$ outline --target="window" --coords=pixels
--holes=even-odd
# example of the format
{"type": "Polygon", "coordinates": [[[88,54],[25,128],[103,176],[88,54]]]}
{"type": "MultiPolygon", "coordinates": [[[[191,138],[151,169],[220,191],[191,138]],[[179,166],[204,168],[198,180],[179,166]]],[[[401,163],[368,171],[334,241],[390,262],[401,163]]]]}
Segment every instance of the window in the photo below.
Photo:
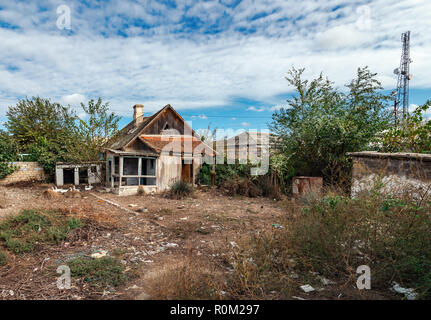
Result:
{"type": "Polygon", "coordinates": [[[156,159],[152,158],[136,157],[123,157],[123,176],[121,181],[121,185],[126,186],[136,186],[140,185],[151,186],[156,186],[156,159]],[[139,172],[139,166],[141,166],[141,170],[139,172]]]}
{"type": "Polygon", "coordinates": [[[150,159],[142,158],[142,173],[140,174],[147,176],[154,176],[156,175],[155,170],[155,159],[150,159]]]}
{"type": "Polygon", "coordinates": [[[142,158],[141,171],[141,175],[147,177],[144,177],[140,178],[140,185],[143,185],[152,186],[156,185],[156,159],[150,158],[142,158]]]}
{"type": "Polygon", "coordinates": [[[115,157],[114,158],[114,174],[119,174],[119,157],[117,156],[115,157]]]}
{"type": "Polygon", "coordinates": [[[125,176],[132,175],[138,175],[138,170],[139,158],[129,158],[125,157],[123,163],[123,175],[127,175],[125,176]]]}

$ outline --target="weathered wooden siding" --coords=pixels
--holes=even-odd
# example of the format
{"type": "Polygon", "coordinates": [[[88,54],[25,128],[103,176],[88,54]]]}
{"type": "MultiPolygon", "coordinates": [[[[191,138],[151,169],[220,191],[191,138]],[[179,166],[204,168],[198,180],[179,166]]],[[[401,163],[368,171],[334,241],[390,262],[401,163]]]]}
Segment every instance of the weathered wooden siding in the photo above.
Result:
{"type": "MultiPolygon", "coordinates": [[[[142,134],[160,134],[164,128],[167,123],[170,129],[176,129],[180,134],[184,134],[184,123],[179,116],[176,115],[175,112],[170,109],[167,109],[162,112],[161,116],[156,119],[151,125],[142,132],[142,134]]],[[[187,133],[190,134],[190,132],[187,133]]]]}

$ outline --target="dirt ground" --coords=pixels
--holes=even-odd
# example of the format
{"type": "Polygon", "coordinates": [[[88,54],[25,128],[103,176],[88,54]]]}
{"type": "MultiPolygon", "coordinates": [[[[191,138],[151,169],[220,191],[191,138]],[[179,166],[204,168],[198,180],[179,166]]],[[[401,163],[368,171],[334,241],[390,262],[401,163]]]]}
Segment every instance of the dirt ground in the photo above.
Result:
{"type": "Polygon", "coordinates": [[[68,198],[63,195],[47,200],[42,195],[43,191],[52,186],[45,184],[31,184],[23,186],[0,187],[1,202],[0,211],[0,220],[10,215],[17,214],[23,209],[41,208],[67,211],[80,217],[89,218],[96,222],[68,241],[56,246],[42,246],[33,252],[12,256],[8,265],[0,268],[0,299],[144,299],[149,298],[144,289],[144,280],[169,264],[180,261],[191,254],[209,260],[220,258],[220,249],[235,244],[236,239],[246,233],[272,228],[282,212],[276,201],[263,198],[248,198],[226,197],[212,190],[196,190],[192,197],[182,200],[172,200],[159,195],[118,196],[114,194],[101,192],[96,190],[80,192],[80,198],[68,198]],[[56,285],[58,275],[54,271],[56,267],[75,257],[86,256],[103,250],[110,254],[121,251],[123,263],[137,275],[124,287],[96,292],[83,283],[75,282],[72,278],[72,288],[68,290],[59,290],[56,285]],[[118,207],[104,200],[112,201],[123,208],[118,207]],[[54,272],[45,272],[51,267],[54,272]]]}
{"type": "MultiPolygon", "coordinates": [[[[222,266],[223,257],[242,237],[274,228],[273,224],[278,224],[283,213],[282,203],[273,199],[263,198],[229,197],[222,195],[218,190],[202,189],[196,190],[193,196],[182,200],[173,200],[160,195],[119,196],[104,192],[103,189],[80,192],[77,198],[60,195],[52,199],[43,198],[43,191],[53,186],[46,184],[26,184],[0,188],[0,221],[10,215],[18,214],[22,209],[56,209],[93,222],[81,229],[73,230],[66,240],[58,245],[40,246],[30,253],[10,255],[8,264],[0,268],[0,299],[152,299],[148,293],[148,281],[162,274],[168,266],[173,267],[187,258],[200,259],[214,265],[222,266]],[[126,285],[101,291],[96,290],[84,281],[72,278],[72,288],[67,290],[58,290],[56,268],[74,258],[86,256],[103,251],[112,256],[119,255],[122,263],[133,275],[126,285]]],[[[357,298],[357,289],[334,286],[321,292],[305,293],[298,289],[295,299],[342,299],[357,298]]],[[[390,297],[369,290],[364,297],[370,299],[386,299],[390,297]]]]}

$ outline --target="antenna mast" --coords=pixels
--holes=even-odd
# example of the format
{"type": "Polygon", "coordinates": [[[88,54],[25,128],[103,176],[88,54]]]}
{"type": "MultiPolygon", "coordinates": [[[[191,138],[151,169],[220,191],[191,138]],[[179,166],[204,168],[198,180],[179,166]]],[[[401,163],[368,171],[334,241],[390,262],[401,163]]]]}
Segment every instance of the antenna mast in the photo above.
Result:
{"type": "Polygon", "coordinates": [[[409,82],[412,78],[412,75],[410,73],[410,64],[412,61],[410,58],[410,30],[401,35],[402,47],[402,52],[400,64],[400,67],[394,70],[394,73],[398,76],[397,87],[396,91],[392,92],[392,95],[395,96],[394,109],[395,124],[398,125],[399,109],[401,104],[402,108],[402,117],[403,119],[407,116],[409,104],[409,82]]]}

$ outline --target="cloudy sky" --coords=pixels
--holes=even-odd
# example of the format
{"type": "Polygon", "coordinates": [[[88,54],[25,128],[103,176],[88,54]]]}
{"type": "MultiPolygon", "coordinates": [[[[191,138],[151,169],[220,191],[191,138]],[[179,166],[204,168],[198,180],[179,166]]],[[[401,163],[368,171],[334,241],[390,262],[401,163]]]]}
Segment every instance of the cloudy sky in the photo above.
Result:
{"type": "Polygon", "coordinates": [[[368,66],[377,73],[385,88],[390,91],[397,85],[393,71],[399,64],[401,49],[400,34],[411,29],[412,60],[411,104],[420,104],[431,97],[431,0],[385,0],[365,1],[328,0],[163,0],[73,1],[64,0],[18,1],[0,0],[0,122],[4,121],[7,108],[22,97],[40,96],[74,106],[87,99],[100,97],[111,104],[112,109],[124,116],[123,124],[130,120],[133,104],[140,103],[145,105],[145,114],[149,115],[168,103],[175,107],[185,119],[192,122],[195,129],[208,127],[265,129],[274,110],[284,105],[292,91],[284,77],[291,66],[306,68],[306,77],[315,77],[322,71],[340,87],[350,80],[359,66],[368,66]]]}

